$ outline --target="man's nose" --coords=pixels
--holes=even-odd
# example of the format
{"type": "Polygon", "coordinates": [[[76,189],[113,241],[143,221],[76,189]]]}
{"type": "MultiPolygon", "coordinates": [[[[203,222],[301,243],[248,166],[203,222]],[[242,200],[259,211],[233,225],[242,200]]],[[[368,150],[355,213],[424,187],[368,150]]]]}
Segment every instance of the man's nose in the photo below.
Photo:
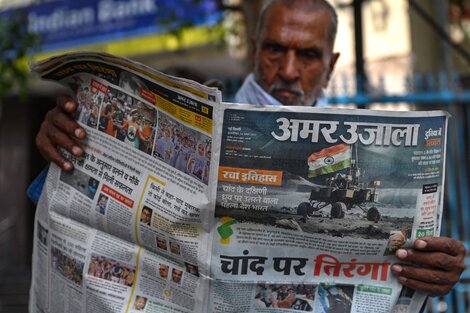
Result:
{"type": "Polygon", "coordinates": [[[281,62],[279,70],[279,76],[285,81],[293,81],[299,78],[300,73],[299,71],[298,64],[296,56],[296,51],[293,49],[289,49],[280,61],[281,62]]]}

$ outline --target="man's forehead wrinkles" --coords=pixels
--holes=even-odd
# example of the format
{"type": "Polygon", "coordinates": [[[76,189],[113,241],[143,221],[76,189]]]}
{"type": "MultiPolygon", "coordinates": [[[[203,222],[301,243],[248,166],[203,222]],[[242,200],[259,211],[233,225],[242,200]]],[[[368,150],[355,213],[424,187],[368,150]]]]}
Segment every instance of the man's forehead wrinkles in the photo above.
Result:
{"type": "Polygon", "coordinates": [[[306,50],[310,49],[322,51],[322,47],[319,45],[311,41],[305,42],[305,43],[295,39],[287,40],[289,39],[279,38],[272,38],[268,36],[262,40],[261,39],[261,44],[276,44],[280,46],[284,47],[288,49],[301,50],[306,50]]]}
{"type": "Polygon", "coordinates": [[[316,36],[315,37],[311,34],[304,31],[295,30],[289,29],[280,29],[282,30],[266,35],[269,39],[277,42],[287,47],[291,47],[296,46],[294,47],[305,49],[303,48],[308,48],[316,46],[325,45],[325,43],[323,39],[316,36]]]}

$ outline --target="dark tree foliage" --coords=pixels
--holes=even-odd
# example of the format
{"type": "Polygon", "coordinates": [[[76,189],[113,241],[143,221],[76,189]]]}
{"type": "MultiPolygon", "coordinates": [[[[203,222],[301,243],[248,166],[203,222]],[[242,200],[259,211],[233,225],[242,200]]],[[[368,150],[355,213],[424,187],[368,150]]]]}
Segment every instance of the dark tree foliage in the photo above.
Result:
{"type": "Polygon", "coordinates": [[[24,64],[25,57],[33,48],[38,42],[38,37],[28,31],[26,15],[20,11],[8,16],[0,16],[0,96],[4,95],[14,87],[18,87],[22,96],[26,96],[28,77],[28,71],[24,64]]]}

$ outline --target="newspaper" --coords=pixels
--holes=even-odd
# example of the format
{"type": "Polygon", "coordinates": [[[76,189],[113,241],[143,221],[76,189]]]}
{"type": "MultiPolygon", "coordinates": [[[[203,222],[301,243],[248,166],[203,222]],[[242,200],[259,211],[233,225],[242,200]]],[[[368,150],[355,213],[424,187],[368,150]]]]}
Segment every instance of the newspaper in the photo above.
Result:
{"type": "Polygon", "coordinates": [[[427,296],[401,286],[390,270],[395,250],[425,236],[438,236],[442,213],[445,154],[448,114],[442,111],[422,112],[392,112],[243,105],[223,103],[219,91],[185,79],[168,76],[130,60],[101,53],[73,53],[52,58],[33,65],[33,71],[45,79],[55,80],[71,88],[79,105],[74,118],[87,130],[84,157],[78,158],[62,151],[74,163],[75,171],[68,173],[51,164],[35,218],[32,284],[30,294],[30,312],[200,312],[229,313],[306,311],[312,312],[418,312],[427,296]]]}

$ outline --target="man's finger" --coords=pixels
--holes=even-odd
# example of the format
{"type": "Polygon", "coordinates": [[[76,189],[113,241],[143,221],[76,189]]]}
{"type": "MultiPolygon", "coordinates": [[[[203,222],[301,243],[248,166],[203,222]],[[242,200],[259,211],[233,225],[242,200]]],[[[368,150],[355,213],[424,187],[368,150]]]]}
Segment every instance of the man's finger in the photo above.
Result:
{"type": "Polygon", "coordinates": [[[45,136],[40,133],[36,137],[36,145],[38,148],[40,153],[46,160],[54,163],[62,169],[66,171],[71,171],[73,168],[73,164],[65,158],[60,154],[55,145],[53,145],[49,139],[45,136]]]}
{"type": "Polygon", "coordinates": [[[458,271],[456,270],[463,271],[464,265],[463,258],[458,257],[441,252],[422,252],[414,249],[409,248],[405,249],[401,249],[397,250],[396,255],[399,260],[413,263],[432,268],[438,268],[447,271],[458,271]]]}
{"type": "Polygon", "coordinates": [[[425,268],[421,267],[416,267],[411,265],[403,264],[394,264],[391,269],[394,274],[404,278],[416,280],[425,283],[437,285],[452,285],[456,283],[459,278],[459,274],[454,272],[450,272],[438,269],[425,268]]]}
{"type": "Polygon", "coordinates": [[[425,237],[415,241],[414,246],[415,249],[425,251],[437,251],[445,253],[454,256],[465,256],[466,250],[463,244],[459,241],[451,238],[445,237],[425,237]]]}
{"type": "Polygon", "coordinates": [[[63,112],[56,108],[48,112],[46,116],[46,120],[47,120],[58,129],[68,134],[69,136],[74,137],[80,140],[84,139],[86,137],[86,133],[84,129],[75,121],[72,118],[69,114],[63,112]]]}
{"type": "Polygon", "coordinates": [[[56,106],[68,113],[72,113],[76,111],[77,107],[75,100],[68,96],[64,95],[61,95],[56,98],[56,106]]]}
{"type": "Polygon", "coordinates": [[[54,127],[49,127],[47,130],[47,136],[54,147],[59,146],[67,151],[72,154],[78,157],[82,156],[84,151],[68,134],[61,131],[61,130],[54,127]]]}

